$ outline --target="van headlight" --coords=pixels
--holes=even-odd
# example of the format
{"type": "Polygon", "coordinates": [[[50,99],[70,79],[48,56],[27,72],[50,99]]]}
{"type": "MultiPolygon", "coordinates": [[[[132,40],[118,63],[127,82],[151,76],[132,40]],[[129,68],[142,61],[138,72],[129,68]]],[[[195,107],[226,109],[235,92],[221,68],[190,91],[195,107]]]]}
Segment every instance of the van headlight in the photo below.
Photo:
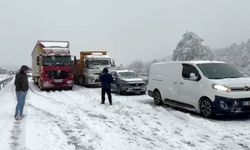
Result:
{"type": "Polygon", "coordinates": [[[214,89],[226,92],[231,92],[231,89],[225,86],[221,85],[213,84],[212,86],[214,89]]]}

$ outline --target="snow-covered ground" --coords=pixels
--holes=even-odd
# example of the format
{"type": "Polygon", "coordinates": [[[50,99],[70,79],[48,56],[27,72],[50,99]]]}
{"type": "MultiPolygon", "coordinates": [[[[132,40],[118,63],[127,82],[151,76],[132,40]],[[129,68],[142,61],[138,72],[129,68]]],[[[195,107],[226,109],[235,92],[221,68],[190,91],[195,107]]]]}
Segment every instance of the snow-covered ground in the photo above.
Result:
{"type": "Polygon", "coordinates": [[[9,77],[9,75],[5,74],[0,74],[0,81],[1,81],[9,77]]]}
{"type": "Polygon", "coordinates": [[[177,149],[186,150],[211,150],[209,149],[220,150],[250,150],[250,118],[230,120],[210,120],[188,113],[172,109],[165,106],[162,107],[154,106],[152,98],[146,95],[138,95],[120,96],[113,93],[113,105],[111,106],[106,102],[105,106],[100,104],[100,88],[87,88],[76,86],[70,91],[42,92],[30,81],[30,89],[28,93],[24,112],[26,115],[24,119],[20,121],[14,120],[13,116],[16,103],[15,88],[12,80],[4,89],[0,90],[0,147],[4,150],[20,149],[25,150],[128,150],[173,150],[177,149]]]}

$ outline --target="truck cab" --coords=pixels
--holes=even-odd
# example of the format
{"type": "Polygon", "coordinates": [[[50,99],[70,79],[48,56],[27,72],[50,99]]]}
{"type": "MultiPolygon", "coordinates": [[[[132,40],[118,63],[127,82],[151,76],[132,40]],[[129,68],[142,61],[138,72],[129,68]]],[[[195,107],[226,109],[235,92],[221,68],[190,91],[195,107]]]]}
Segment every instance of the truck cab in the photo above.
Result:
{"type": "Polygon", "coordinates": [[[69,44],[67,41],[38,41],[32,53],[32,61],[33,79],[40,89],[72,89],[73,85],[73,71],[72,62],[71,60],[72,56],[70,55],[69,44]]]}
{"type": "Polygon", "coordinates": [[[114,65],[114,61],[108,56],[106,51],[82,51],[84,52],[80,52],[80,58],[77,62],[77,63],[75,71],[75,83],[84,86],[88,86],[92,85],[95,86],[99,86],[101,82],[100,82],[99,78],[101,73],[102,73],[103,68],[107,67],[110,68],[114,65]]]}

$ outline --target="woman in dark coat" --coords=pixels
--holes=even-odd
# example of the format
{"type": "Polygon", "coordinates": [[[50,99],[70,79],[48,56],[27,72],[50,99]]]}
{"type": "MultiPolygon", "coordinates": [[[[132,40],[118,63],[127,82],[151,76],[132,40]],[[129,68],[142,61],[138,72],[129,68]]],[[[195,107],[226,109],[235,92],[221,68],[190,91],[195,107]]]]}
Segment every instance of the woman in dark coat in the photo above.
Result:
{"type": "Polygon", "coordinates": [[[101,101],[102,99],[101,104],[104,104],[105,102],[105,93],[107,93],[110,105],[112,105],[111,89],[111,83],[113,83],[113,79],[112,75],[108,73],[108,68],[104,68],[102,73],[100,77],[102,89],[101,99],[101,101]]]}
{"type": "Polygon", "coordinates": [[[22,119],[23,115],[23,110],[27,93],[28,89],[29,89],[28,80],[27,71],[29,70],[28,66],[24,65],[22,67],[21,65],[20,71],[16,74],[15,78],[15,82],[14,83],[16,87],[17,104],[16,107],[15,115],[15,119],[20,120],[18,119],[22,119]]]}

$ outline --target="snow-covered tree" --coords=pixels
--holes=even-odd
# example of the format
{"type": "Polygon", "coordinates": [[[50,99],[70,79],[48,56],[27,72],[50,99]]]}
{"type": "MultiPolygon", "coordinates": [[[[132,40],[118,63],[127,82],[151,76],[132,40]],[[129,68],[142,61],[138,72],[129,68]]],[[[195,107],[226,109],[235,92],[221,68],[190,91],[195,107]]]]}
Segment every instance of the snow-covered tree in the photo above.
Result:
{"type": "Polygon", "coordinates": [[[160,61],[156,59],[152,59],[154,60],[149,61],[144,64],[144,68],[146,69],[144,69],[146,74],[148,75],[152,64],[160,61]]]}
{"type": "Polygon", "coordinates": [[[213,60],[214,58],[214,56],[208,46],[204,46],[202,45],[203,39],[199,37],[199,36],[192,32],[188,32],[184,34],[182,39],[178,44],[172,56],[172,60],[175,61],[180,61],[199,60],[213,60]]]}
{"type": "Polygon", "coordinates": [[[218,60],[221,60],[227,62],[231,64],[237,68],[242,72],[245,74],[250,75],[250,40],[246,41],[248,42],[241,42],[241,44],[238,44],[234,43],[230,46],[226,48],[220,49],[215,50],[214,53],[218,60]]]}
{"type": "Polygon", "coordinates": [[[140,73],[144,71],[144,65],[143,61],[139,60],[136,60],[134,61],[130,64],[127,66],[127,68],[132,70],[136,73],[138,73],[136,74],[140,73]]]}

